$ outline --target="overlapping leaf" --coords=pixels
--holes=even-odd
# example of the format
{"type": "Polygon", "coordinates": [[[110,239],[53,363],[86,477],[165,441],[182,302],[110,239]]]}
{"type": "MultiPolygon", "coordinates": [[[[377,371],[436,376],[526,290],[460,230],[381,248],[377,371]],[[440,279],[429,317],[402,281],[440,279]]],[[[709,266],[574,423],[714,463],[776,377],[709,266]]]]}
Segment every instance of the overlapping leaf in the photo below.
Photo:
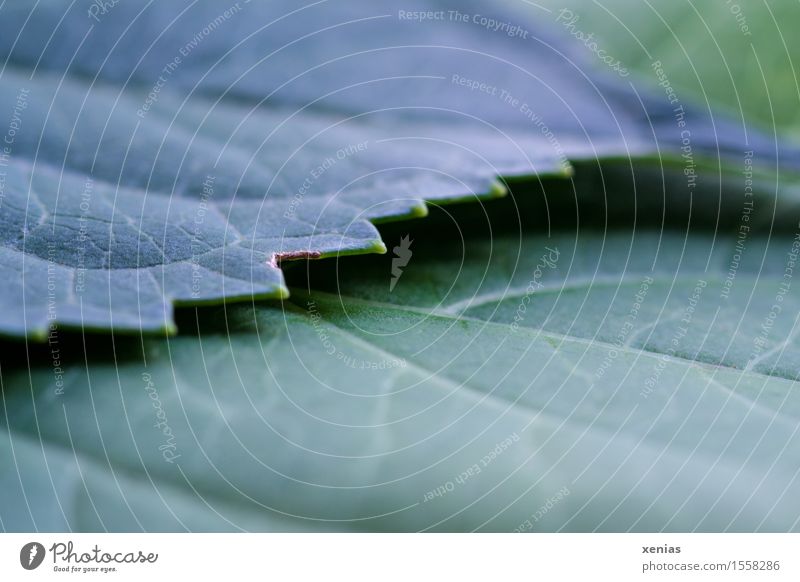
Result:
{"type": "Polygon", "coordinates": [[[0,212],[0,264],[6,272],[0,296],[0,333],[43,338],[60,326],[80,329],[146,331],[173,329],[172,305],[287,296],[279,265],[281,259],[383,251],[383,245],[371,222],[424,215],[424,200],[466,200],[503,193],[497,177],[564,174],[570,160],[635,157],[665,160],[717,181],[721,172],[740,171],[743,149],[757,149],[756,164],[774,182],[774,163],[791,164],[792,156],[776,154],[774,142],[753,133],[745,141],[742,127],[686,107],[693,138],[688,151],[667,100],[600,72],[545,28],[500,14],[491,18],[508,26],[496,29],[483,23],[489,11],[474,4],[423,2],[399,10],[390,2],[236,3],[226,8],[209,1],[185,3],[122,2],[100,9],[90,1],[4,5],[0,13],[0,54],[5,56],[0,83],[0,110],[8,120],[0,212]],[[433,9],[442,16],[422,21],[412,16],[419,9],[433,9]],[[506,34],[514,23],[521,33],[506,34]]]}

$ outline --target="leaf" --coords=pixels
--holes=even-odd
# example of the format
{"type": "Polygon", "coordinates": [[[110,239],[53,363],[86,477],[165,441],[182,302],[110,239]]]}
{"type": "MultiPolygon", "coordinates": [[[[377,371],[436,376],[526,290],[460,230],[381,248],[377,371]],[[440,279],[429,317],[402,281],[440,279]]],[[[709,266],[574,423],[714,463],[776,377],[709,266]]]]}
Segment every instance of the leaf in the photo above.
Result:
{"type": "Polygon", "coordinates": [[[744,252],[736,252],[737,236],[619,228],[614,232],[554,231],[553,236],[508,234],[461,242],[445,220],[410,236],[411,256],[390,292],[393,257],[352,258],[311,271],[315,291],[294,288],[292,304],[215,309],[198,313],[199,336],[145,341],[143,359],[130,355],[138,342],[116,345],[114,360],[65,365],[61,391],[49,365],[15,371],[4,366],[2,466],[20,468],[2,473],[0,517],[6,530],[55,529],[219,529],[330,528],[338,530],[797,531],[800,518],[797,448],[800,406],[795,385],[800,358],[795,336],[799,297],[785,275],[799,244],[793,234],[748,235],[744,252]],[[180,522],[202,503],[213,521],[180,522]],[[726,285],[732,258],[740,255],[732,285],[726,285]],[[64,512],[37,510],[60,502],[64,512]],[[781,317],[771,318],[774,302],[781,304],[781,317]]]}
{"type": "MultiPolygon", "coordinates": [[[[640,158],[674,166],[703,181],[738,176],[744,147],[756,149],[754,170],[769,193],[778,163],[794,167],[798,158],[757,133],[744,140],[740,127],[687,110],[694,138],[688,159],[670,104],[591,70],[578,55],[532,23],[523,22],[516,37],[450,16],[450,10],[466,10],[470,4],[440,4],[448,19],[420,22],[400,14],[392,3],[235,3],[226,11],[215,2],[169,3],[122,2],[101,8],[91,2],[58,2],[4,5],[0,17],[0,52],[3,56],[0,110],[10,120],[0,166],[0,264],[8,275],[0,288],[0,334],[44,340],[61,329],[140,332],[175,331],[173,306],[287,296],[279,262],[283,260],[385,251],[373,223],[425,215],[425,200],[441,203],[499,196],[505,189],[498,177],[565,175],[571,161],[640,158]]],[[[436,2],[420,2],[421,7],[441,7],[436,2]]]]}
{"type": "Polygon", "coordinates": [[[728,107],[731,116],[746,121],[753,130],[760,125],[771,133],[785,133],[797,137],[800,126],[800,86],[794,60],[800,49],[797,37],[787,25],[800,19],[800,6],[795,2],[700,3],[683,0],[677,2],[631,3],[612,0],[601,3],[587,1],[575,2],[565,9],[563,3],[551,1],[539,3],[573,33],[592,34],[607,52],[617,56],[629,68],[658,83],[652,63],[659,62],[671,82],[683,95],[715,108],[728,107]]]}

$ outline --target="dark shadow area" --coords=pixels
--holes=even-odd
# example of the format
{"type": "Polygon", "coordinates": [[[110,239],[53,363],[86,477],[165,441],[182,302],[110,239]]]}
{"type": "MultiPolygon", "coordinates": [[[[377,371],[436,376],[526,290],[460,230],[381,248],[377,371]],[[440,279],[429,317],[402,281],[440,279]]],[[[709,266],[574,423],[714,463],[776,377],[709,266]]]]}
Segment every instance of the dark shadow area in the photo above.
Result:
{"type": "MultiPolygon", "coordinates": [[[[388,270],[392,260],[392,246],[403,237],[425,240],[427,249],[435,248],[435,242],[463,239],[488,241],[497,236],[520,236],[525,233],[634,232],[639,229],[662,230],[684,234],[693,233],[715,234],[722,237],[734,236],[743,224],[752,232],[796,232],[800,207],[789,197],[779,201],[762,185],[749,186],[744,175],[721,182],[712,170],[698,171],[691,181],[683,171],[673,166],[662,167],[655,163],[615,162],[577,164],[571,179],[548,178],[507,181],[509,195],[502,199],[444,206],[430,205],[430,216],[418,220],[381,224],[379,229],[389,251],[386,255],[341,256],[351,274],[376,263],[388,270]],[[746,195],[747,186],[756,191],[752,196],[746,195]]],[[[337,277],[337,260],[284,263],[285,276],[289,287],[327,289],[337,277]]]]}

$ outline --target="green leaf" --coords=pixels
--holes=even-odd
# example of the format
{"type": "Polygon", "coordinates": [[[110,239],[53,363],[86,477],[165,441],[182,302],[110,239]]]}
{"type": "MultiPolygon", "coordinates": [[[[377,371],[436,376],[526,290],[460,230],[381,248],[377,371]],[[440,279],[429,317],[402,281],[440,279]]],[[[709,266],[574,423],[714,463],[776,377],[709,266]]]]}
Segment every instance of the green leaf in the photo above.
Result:
{"type": "Polygon", "coordinates": [[[227,306],[198,314],[199,336],[145,341],[143,358],[132,357],[138,342],[116,343],[114,359],[65,364],[60,387],[51,366],[4,371],[2,466],[18,469],[3,472],[0,517],[6,530],[53,529],[231,529],[320,528],[369,530],[778,531],[797,530],[800,518],[797,448],[800,405],[795,384],[800,360],[795,334],[800,299],[789,275],[800,244],[793,234],[747,235],[744,252],[737,251],[738,236],[619,228],[615,232],[559,231],[550,236],[498,234],[491,239],[458,241],[445,221],[436,223],[438,234],[412,233],[409,259],[397,277],[393,256],[353,258],[312,270],[313,292],[295,287],[291,303],[269,306],[227,306]],[[732,259],[738,261],[732,284],[727,285],[732,259]],[[200,504],[209,509],[189,521],[200,504]]]}
{"type": "Polygon", "coordinates": [[[519,20],[523,39],[449,16],[472,5],[422,2],[421,7],[440,8],[446,19],[419,22],[402,15],[391,2],[318,3],[298,8],[294,2],[239,3],[226,12],[215,2],[122,2],[101,11],[90,2],[58,2],[4,5],[0,11],[0,54],[5,58],[0,77],[0,111],[9,122],[0,163],[0,264],[8,274],[0,287],[0,334],[44,340],[61,329],[140,332],[174,331],[173,306],[287,296],[280,260],[385,251],[373,223],[425,215],[425,200],[442,203],[500,196],[506,191],[498,178],[567,174],[570,161],[638,158],[673,165],[711,180],[740,173],[743,150],[756,147],[756,168],[772,188],[775,161],[792,164],[795,158],[757,134],[746,144],[739,129],[692,113],[693,148],[688,162],[668,103],[590,70],[580,55],[531,23],[519,20]]]}
{"type": "MultiPolygon", "coordinates": [[[[13,157],[6,167],[0,228],[4,234],[3,267],[18,275],[4,281],[2,328],[6,333],[47,335],[48,324],[101,329],[158,330],[172,323],[172,303],[200,304],[225,298],[280,297],[288,294],[277,263],[282,258],[385,251],[379,235],[369,221],[426,215],[425,198],[446,201],[502,195],[505,188],[496,181],[497,171],[512,174],[530,162],[530,173],[560,173],[566,170],[540,141],[520,136],[509,159],[502,137],[454,129],[448,134],[459,142],[458,148],[440,144],[447,127],[434,123],[413,127],[338,119],[320,114],[262,111],[201,101],[185,103],[164,96],[142,120],[136,115],[137,99],[129,91],[123,96],[97,89],[87,93],[80,83],[29,82],[8,72],[3,76],[31,89],[24,112],[24,131],[16,138],[14,155],[33,152],[30,160],[13,157]],[[59,102],[61,116],[79,120],[71,126],[48,121],[50,103],[59,102]],[[244,123],[233,136],[227,133],[244,123]],[[65,150],[70,141],[80,145],[65,150]]],[[[17,91],[0,89],[1,104],[12,107],[17,91]]]]}

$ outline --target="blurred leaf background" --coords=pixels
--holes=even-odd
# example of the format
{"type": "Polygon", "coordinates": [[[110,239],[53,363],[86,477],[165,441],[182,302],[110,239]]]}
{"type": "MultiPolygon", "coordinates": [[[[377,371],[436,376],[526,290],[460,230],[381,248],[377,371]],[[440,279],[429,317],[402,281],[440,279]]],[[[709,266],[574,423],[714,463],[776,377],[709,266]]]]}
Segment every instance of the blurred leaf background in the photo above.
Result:
{"type": "Polygon", "coordinates": [[[546,11],[561,24],[577,16],[576,27],[588,34],[593,33],[603,47],[644,78],[653,78],[652,62],[660,61],[672,84],[694,100],[715,111],[726,107],[731,115],[759,125],[765,130],[795,137],[800,136],[800,74],[796,60],[800,53],[800,36],[796,31],[800,18],[800,3],[796,0],[645,0],[632,2],[625,0],[534,0],[522,0],[542,19],[546,11]]]}

